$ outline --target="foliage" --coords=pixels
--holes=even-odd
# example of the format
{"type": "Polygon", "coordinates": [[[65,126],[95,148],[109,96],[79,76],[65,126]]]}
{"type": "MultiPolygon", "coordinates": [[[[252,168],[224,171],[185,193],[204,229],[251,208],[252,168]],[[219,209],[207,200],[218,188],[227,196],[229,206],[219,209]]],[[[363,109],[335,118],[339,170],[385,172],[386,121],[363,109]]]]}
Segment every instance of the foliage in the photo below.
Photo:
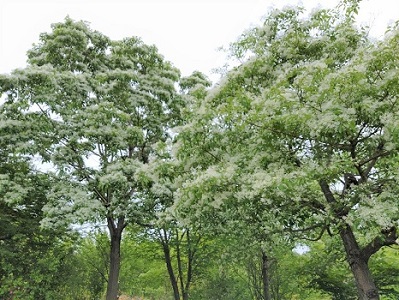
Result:
{"type": "Polygon", "coordinates": [[[122,254],[121,283],[120,288],[123,293],[132,296],[141,297],[151,299],[172,299],[172,292],[163,256],[162,250],[157,241],[152,239],[148,239],[146,235],[142,233],[143,230],[139,228],[130,228],[127,232],[124,238],[124,242],[122,246],[122,254]]]}
{"type": "Polygon", "coordinates": [[[332,299],[357,299],[353,279],[351,276],[350,271],[345,263],[345,255],[343,254],[342,247],[337,239],[323,239],[326,241],[318,241],[317,243],[313,243],[307,253],[303,255],[306,261],[301,270],[298,270],[300,276],[306,277],[305,286],[311,288],[321,291],[325,294],[330,295],[332,299]]]}
{"type": "Polygon", "coordinates": [[[109,265],[109,244],[108,237],[106,233],[99,230],[87,234],[77,245],[74,253],[71,257],[71,263],[72,269],[63,290],[59,293],[70,299],[75,299],[81,297],[85,297],[88,299],[100,299],[104,294],[107,281],[107,277],[109,265]]]}
{"type": "MultiPolygon", "coordinates": [[[[70,269],[68,259],[73,253],[76,236],[61,229],[42,229],[39,224],[43,217],[42,209],[46,202],[46,191],[49,187],[50,182],[47,176],[33,173],[28,166],[20,169],[21,163],[12,165],[20,176],[21,172],[25,172],[22,182],[16,179],[15,173],[9,168],[5,174],[14,179],[10,182],[20,185],[21,189],[12,194],[8,192],[2,194],[0,201],[0,236],[0,298],[5,299],[10,299],[14,297],[26,299],[50,299],[55,297],[55,291],[64,286],[64,279],[68,276],[70,269]],[[28,191],[25,195],[22,191],[28,191]]],[[[2,168],[3,173],[6,168],[2,168]]]]}
{"type": "Polygon", "coordinates": [[[219,299],[268,299],[263,289],[266,268],[271,299],[356,299],[355,284],[345,259],[352,268],[354,259],[342,244],[348,232],[353,233],[357,255],[369,266],[383,299],[399,298],[397,256],[399,216],[398,212],[399,86],[399,29],[393,25],[381,41],[370,40],[365,31],[354,26],[360,1],[344,0],[339,8],[331,10],[320,9],[308,14],[300,7],[270,11],[261,26],[248,30],[230,47],[231,57],[241,62],[213,87],[207,77],[198,71],[185,78],[151,46],[136,37],[113,41],[83,23],[66,18],[62,23],[53,24],[51,33],[42,33],[39,43],[28,53],[28,67],[0,76],[0,94],[4,96],[0,108],[0,297],[6,299],[100,299],[104,297],[108,274],[119,262],[119,246],[123,235],[119,292],[130,296],[154,299],[219,299]],[[108,230],[82,234],[79,238],[66,229],[86,222],[96,224],[106,222],[108,230]],[[297,244],[307,245],[309,252],[295,252],[297,244]]]}
{"type": "Polygon", "coordinates": [[[373,271],[374,276],[378,286],[379,286],[381,291],[382,299],[397,299],[399,296],[399,275],[398,277],[399,272],[397,262],[398,256],[399,254],[397,246],[396,248],[383,248],[380,252],[373,256],[370,262],[370,266],[373,271]]]}
{"type": "Polygon", "coordinates": [[[207,271],[208,275],[197,282],[193,287],[190,299],[196,300],[205,299],[225,300],[232,299],[242,300],[247,299],[251,299],[251,297],[245,281],[232,270],[228,268],[221,268],[216,265],[212,269],[211,265],[207,271]]]}

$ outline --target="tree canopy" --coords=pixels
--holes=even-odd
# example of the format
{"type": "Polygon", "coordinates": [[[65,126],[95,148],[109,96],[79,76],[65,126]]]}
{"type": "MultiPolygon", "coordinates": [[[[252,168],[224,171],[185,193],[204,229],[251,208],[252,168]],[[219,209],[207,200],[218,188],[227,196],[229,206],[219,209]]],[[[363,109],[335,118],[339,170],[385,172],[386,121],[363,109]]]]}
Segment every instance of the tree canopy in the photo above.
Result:
{"type": "Polygon", "coordinates": [[[368,259],[382,247],[397,244],[398,203],[397,199],[398,135],[398,89],[397,28],[393,27],[381,42],[368,39],[366,31],[355,28],[353,7],[349,7],[344,16],[335,10],[319,10],[306,17],[301,8],[288,8],[282,11],[272,11],[266,18],[263,25],[248,31],[231,46],[232,54],[245,61],[229,73],[219,86],[211,90],[190,122],[180,129],[177,153],[183,164],[190,167],[190,173],[182,180],[175,210],[188,219],[206,218],[217,211],[222,219],[237,206],[243,215],[231,218],[221,226],[228,224],[233,228],[253,215],[258,221],[255,226],[263,229],[267,236],[277,232],[293,238],[317,240],[325,233],[340,235],[356,280],[360,299],[378,299],[378,294],[366,266],[368,259]],[[362,271],[367,272],[368,283],[363,282],[362,271]]]}

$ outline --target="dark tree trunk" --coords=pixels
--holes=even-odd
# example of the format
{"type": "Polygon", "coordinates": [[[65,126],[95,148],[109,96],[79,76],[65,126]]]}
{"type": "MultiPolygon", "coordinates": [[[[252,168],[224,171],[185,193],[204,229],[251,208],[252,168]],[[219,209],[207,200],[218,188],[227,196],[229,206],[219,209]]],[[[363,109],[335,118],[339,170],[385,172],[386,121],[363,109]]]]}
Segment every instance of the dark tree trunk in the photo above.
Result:
{"type": "Polygon", "coordinates": [[[117,226],[114,221],[110,216],[108,219],[108,226],[110,234],[110,264],[109,269],[107,289],[106,296],[106,300],[118,300],[119,282],[119,277],[121,257],[120,253],[122,232],[126,225],[123,219],[118,220],[117,226]]]}
{"type": "Polygon", "coordinates": [[[165,260],[166,265],[168,273],[173,290],[175,300],[180,300],[180,296],[178,284],[176,277],[173,270],[172,259],[171,260],[170,250],[167,233],[165,229],[159,231],[159,235],[160,239],[163,249],[165,260]]]}
{"type": "Polygon", "coordinates": [[[179,234],[178,230],[175,231],[176,237],[176,256],[178,271],[178,276],[180,284],[180,288],[182,295],[183,300],[187,300],[186,296],[187,297],[188,296],[185,292],[184,280],[183,273],[182,262],[181,258],[180,243],[179,234]]]}
{"type": "Polygon", "coordinates": [[[362,255],[362,252],[358,244],[351,228],[349,225],[345,225],[340,231],[340,235],[344,245],[348,262],[355,279],[358,293],[359,300],[380,300],[378,290],[371,275],[368,265],[367,258],[362,255]]]}
{"type": "Polygon", "coordinates": [[[264,251],[262,249],[262,279],[263,295],[263,299],[266,300],[271,300],[270,285],[270,267],[269,269],[270,263],[268,257],[264,251]]]}
{"type": "Polygon", "coordinates": [[[176,255],[178,270],[178,276],[180,283],[180,288],[183,300],[188,300],[189,296],[188,294],[189,288],[191,282],[192,274],[192,268],[193,256],[191,250],[191,244],[189,231],[188,228],[185,232],[187,241],[187,259],[188,257],[187,266],[187,274],[186,281],[184,281],[184,276],[182,256],[181,249],[182,242],[184,237],[184,232],[180,237],[179,233],[179,229],[175,231],[176,241],[176,255]]]}
{"type": "Polygon", "coordinates": [[[200,237],[197,237],[196,241],[193,240],[189,230],[188,228],[186,232],[187,242],[187,254],[188,258],[187,267],[187,277],[185,287],[183,293],[183,300],[188,300],[189,298],[189,291],[191,283],[193,276],[193,272],[195,255],[197,250],[197,247],[200,241],[200,237]]]}
{"type": "MultiPolygon", "coordinates": [[[[378,290],[372,277],[368,265],[368,260],[371,254],[374,253],[384,245],[384,242],[379,245],[373,245],[362,250],[359,246],[353,233],[352,229],[348,224],[344,224],[340,231],[340,236],[344,246],[347,260],[350,266],[353,275],[355,279],[359,300],[380,300],[378,290]]],[[[337,202],[328,184],[325,180],[320,180],[320,186],[327,201],[329,203],[333,205],[337,203],[337,202]]],[[[337,210],[334,212],[338,219],[342,216],[341,211],[337,210]]],[[[396,229],[394,232],[396,237],[396,229]]]]}

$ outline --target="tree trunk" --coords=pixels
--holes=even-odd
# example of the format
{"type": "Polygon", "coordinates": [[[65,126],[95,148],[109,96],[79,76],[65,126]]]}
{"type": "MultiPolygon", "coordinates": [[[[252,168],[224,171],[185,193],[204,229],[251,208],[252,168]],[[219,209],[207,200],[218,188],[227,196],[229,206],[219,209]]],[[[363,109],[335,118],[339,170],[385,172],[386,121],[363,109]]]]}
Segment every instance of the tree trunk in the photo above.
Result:
{"type": "Polygon", "coordinates": [[[193,271],[195,255],[197,250],[197,247],[200,241],[200,239],[198,236],[195,244],[190,233],[189,229],[186,230],[187,246],[187,255],[188,259],[187,264],[187,277],[185,287],[183,293],[183,300],[188,300],[189,298],[189,291],[191,283],[193,276],[193,271]]]}
{"type": "MultiPolygon", "coordinates": [[[[344,224],[340,231],[340,236],[345,248],[347,260],[349,264],[353,275],[355,279],[359,300],[379,300],[379,294],[368,266],[368,260],[371,254],[375,252],[374,250],[369,250],[370,254],[368,256],[363,253],[358,244],[351,228],[348,224],[344,224]]],[[[320,180],[319,184],[328,203],[335,205],[337,202],[326,180],[320,180]]],[[[337,218],[340,218],[341,211],[335,211],[337,218]]]]}
{"type": "Polygon", "coordinates": [[[269,267],[270,265],[269,260],[265,252],[262,249],[262,279],[263,295],[263,299],[266,300],[271,300],[270,288],[269,279],[270,271],[269,267]]]}
{"type": "Polygon", "coordinates": [[[168,273],[173,290],[175,300],[180,300],[180,295],[178,285],[173,269],[172,261],[170,253],[170,249],[167,235],[166,230],[163,229],[161,233],[161,231],[159,231],[159,235],[163,250],[168,273]]]}
{"type": "MultiPolygon", "coordinates": [[[[175,232],[176,238],[176,256],[178,271],[178,276],[180,284],[180,287],[182,295],[183,300],[187,300],[188,299],[188,295],[185,290],[184,279],[183,269],[182,264],[182,260],[180,248],[180,243],[181,241],[179,237],[179,232],[176,228],[175,232]]],[[[183,237],[184,236],[180,237],[183,238],[183,237]]]]}
{"type": "Polygon", "coordinates": [[[183,300],[188,300],[189,299],[189,295],[187,290],[186,289],[183,293],[183,300]]]}
{"type": "Polygon", "coordinates": [[[121,257],[120,252],[122,232],[124,228],[123,221],[119,220],[118,222],[118,226],[115,226],[113,219],[109,218],[108,222],[108,226],[110,233],[110,237],[111,241],[110,246],[110,264],[109,269],[107,289],[106,296],[106,300],[118,300],[119,282],[119,277],[121,257]]]}
{"type": "Polygon", "coordinates": [[[340,231],[340,235],[344,245],[348,262],[355,279],[358,293],[359,300],[380,300],[379,294],[369,269],[366,257],[363,257],[362,252],[357,242],[352,230],[350,226],[346,224],[340,231]]]}

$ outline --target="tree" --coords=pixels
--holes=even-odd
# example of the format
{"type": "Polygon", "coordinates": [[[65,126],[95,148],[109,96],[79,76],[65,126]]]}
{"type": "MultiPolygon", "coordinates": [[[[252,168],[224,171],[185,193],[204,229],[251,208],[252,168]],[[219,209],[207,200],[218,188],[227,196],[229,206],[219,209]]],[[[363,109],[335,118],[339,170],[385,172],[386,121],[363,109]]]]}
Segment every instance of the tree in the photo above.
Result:
{"type": "Polygon", "coordinates": [[[203,250],[203,235],[198,224],[181,224],[176,219],[169,211],[173,203],[173,199],[175,191],[173,181],[180,174],[181,170],[172,160],[168,149],[162,146],[158,157],[154,157],[140,174],[141,181],[148,187],[143,189],[143,193],[140,197],[145,199],[146,205],[150,206],[146,211],[152,211],[152,214],[147,214],[145,234],[152,240],[157,241],[161,247],[163,254],[165,264],[169,277],[175,300],[188,300],[190,287],[194,279],[198,272],[198,257],[204,255],[203,250]]]}
{"type": "MultiPolygon", "coordinates": [[[[40,223],[43,217],[43,208],[47,202],[46,192],[52,184],[51,178],[35,169],[32,162],[25,152],[29,143],[28,135],[31,129],[26,119],[18,120],[14,118],[16,111],[2,102],[0,106],[0,298],[5,299],[11,299],[15,297],[27,299],[43,299],[47,297],[54,297],[53,292],[63,285],[62,277],[70,268],[64,260],[73,250],[74,236],[61,228],[55,230],[41,228],[40,223]]],[[[1,86],[1,90],[5,87],[1,86]]]]}
{"type": "Polygon", "coordinates": [[[179,158],[192,171],[182,182],[175,210],[190,219],[217,211],[231,203],[241,208],[247,201],[253,204],[254,214],[263,215],[255,209],[262,205],[272,218],[261,218],[267,233],[277,232],[296,238],[318,240],[326,233],[339,236],[356,283],[359,299],[379,299],[378,291],[368,266],[369,258],[383,247],[397,243],[397,171],[398,161],[397,150],[399,145],[397,120],[399,114],[397,101],[398,89],[398,39],[397,28],[393,27],[382,41],[371,41],[363,30],[357,30],[354,24],[358,1],[347,1],[343,16],[338,9],[316,11],[306,17],[302,8],[292,8],[270,12],[263,25],[248,31],[231,47],[232,54],[244,62],[229,73],[201,105],[198,115],[181,130],[178,150],[179,158]]]}
{"type": "Polygon", "coordinates": [[[175,130],[178,132],[175,148],[176,157],[181,168],[180,175],[176,177],[175,187],[177,191],[175,198],[176,205],[172,208],[180,221],[187,224],[201,224],[202,230],[213,235],[226,236],[229,240],[232,230],[237,238],[237,246],[235,250],[241,252],[238,256],[242,259],[249,261],[247,254],[251,253],[256,257],[251,260],[256,265],[260,256],[261,267],[251,271],[248,275],[261,279],[260,285],[256,280],[251,281],[254,297],[258,299],[271,299],[271,265],[273,250],[272,245],[278,244],[282,239],[270,234],[275,216],[269,212],[268,206],[254,193],[243,193],[239,184],[244,177],[245,170],[235,166],[240,164],[245,155],[245,139],[250,137],[251,133],[242,131],[238,134],[234,131],[244,125],[239,120],[232,118],[225,121],[218,115],[219,111],[214,111],[214,102],[207,108],[207,101],[223,101],[221,97],[226,97],[226,102],[221,104],[221,116],[229,110],[232,114],[239,113],[235,110],[234,104],[229,101],[230,93],[240,92],[236,90],[228,91],[229,87],[224,89],[223,84],[228,85],[227,80],[212,90],[192,89],[188,94],[192,100],[186,110],[186,123],[175,130]]]}
{"type": "MultiPolygon", "coordinates": [[[[144,210],[148,212],[144,224],[148,230],[147,234],[159,242],[164,255],[164,259],[175,299],[188,300],[190,287],[198,270],[198,257],[203,255],[202,243],[203,237],[199,224],[181,224],[170,211],[176,190],[175,181],[184,170],[181,165],[177,164],[172,149],[172,145],[175,141],[175,131],[170,138],[157,144],[148,164],[143,166],[137,174],[137,178],[141,185],[141,198],[146,199],[144,210]]],[[[206,90],[211,84],[207,77],[196,70],[190,76],[182,78],[179,83],[182,98],[186,107],[182,110],[179,124],[183,124],[186,120],[185,116],[193,112],[192,107],[198,99],[206,95],[206,90]]]]}
{"type": "Polygon", "coordinates": [[[35,173],[25,161],[18,162],[14,160],[13,165],[7,165],[3,160],[0,164],[1,175],[0,218],[0,298],[5,299],[21,298],[26,299],[40,299],[57,297],[56,291],[64,285],[64,281],[71,268],[66,258],[71,255],[74,249],[75,236],[64,229],[41,229],[40,222],[43,217],[43,208],[46,203],[46,191],[51,183],[47,175],[35,173]]]}
{"type": "Polygon", "coordinates": [[[167,137],[167,130],[178,116],[182,103],[175,90],[175,84],[179,78],[179,72],[159,54],[155,46],[148,46],[135,37],[114,42],[99,32],[91,30],[87,24],[66,18],[64,22],[52,24],[52,32],[41,34],[39,43],[28,52],[28,67],[15,71],[9,76],[2,76],[0,80],[3,92],[7,92],[9,106],[15,109],[20,118],[30,118],[36,131],[30,137],[34,147],[29,151],[39,154],[43,161],[52,163],[59,181],[52,188],[48,198],[53,202],[46,206],[47,218],[42,225],[49,226],[68,223],[106,221],[110,239],[110,265],[108,277],[107,296],[109,300],[117,298],[120,263],[120,247],[123,229],[129,224],[140,220],[140,200],[137,196],[138,188],[135,178],[135,169],[148,162],[152,144],[167,137]]]}

